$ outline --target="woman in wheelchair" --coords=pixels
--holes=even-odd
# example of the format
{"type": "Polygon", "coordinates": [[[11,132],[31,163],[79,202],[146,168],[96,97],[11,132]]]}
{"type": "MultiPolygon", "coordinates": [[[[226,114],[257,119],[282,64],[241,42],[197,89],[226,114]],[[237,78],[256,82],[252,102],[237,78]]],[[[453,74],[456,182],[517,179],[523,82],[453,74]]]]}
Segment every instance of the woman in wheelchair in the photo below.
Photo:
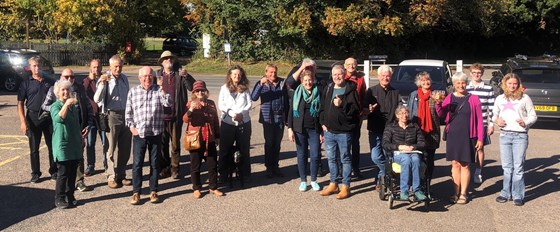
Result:
{"type": "Polygon", "coordinates": [[[426,200],[426,195],[422,192],[421,183],[421,173],[422,151],[425,146],[424,138],[421,130],[416,124],[409,121],[409,111],[404,105],[399,105],[395,111],[397,122],[385,128],[383,136],[382,145],[388,156],[393,156],[392,160],[401,166],[400,183],[400,200],[409,200],[409,180],[412,175],[412,186],[416,200],[418,201],[422,201],[426,200]]]}

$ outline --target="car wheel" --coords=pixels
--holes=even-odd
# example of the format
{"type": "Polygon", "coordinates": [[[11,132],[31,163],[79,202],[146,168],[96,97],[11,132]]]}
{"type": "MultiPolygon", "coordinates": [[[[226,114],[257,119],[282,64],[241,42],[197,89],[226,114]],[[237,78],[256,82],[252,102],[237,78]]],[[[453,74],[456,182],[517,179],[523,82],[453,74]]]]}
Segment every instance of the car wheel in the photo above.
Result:
{"type": "Polygon", "coordinates": [[[8,91],[13,92],[17,91],[18,85],[19,84],[16,78],[17,77],[10,77],[6,79],[4,83],[4,88],[8,91]]]}

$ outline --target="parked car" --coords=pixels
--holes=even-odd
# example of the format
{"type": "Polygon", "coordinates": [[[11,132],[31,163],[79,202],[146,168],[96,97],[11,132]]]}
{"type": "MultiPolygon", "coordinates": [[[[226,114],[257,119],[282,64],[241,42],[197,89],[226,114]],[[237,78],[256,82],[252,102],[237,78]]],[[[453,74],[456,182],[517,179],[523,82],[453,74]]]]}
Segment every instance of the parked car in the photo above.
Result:
{"type": "Polygon", "coordinates": [[[508,59],[501,67],[499,71],[494,71],[491,83],[500,91],[501,81],[504,75],[508,73],[514,73],[519,75],[525,93],[530,96],[539,119],[560,119],[560,111],[557,109],[560,108],[560,58],[555,56],[545,55],[537,57],[530,57],[523,55],[518,55],[508,59]]]}
{"type": "Polygon", "coordinates": [[[448,86],[452,85],[451,77],[452,73],[447,62],[442,60],[414,59],[401,61],[393,73],[390,83],[394,88],[399,90],[399,93],[405,103],[406,103],[411,92],[418,89],[418,87],[415,83],[416,75],[420,72],[425,71],[429,73],[432,81],[432,90],[447,90],[448,86]]]}
{"type": "Polygon", "coordinates": [[[197,49],[198,45],[197,41],[195,39],[188,37],[172,35],[170,35],[164,40],[162,48],[164,50],[168,50],[180,56],[186,56],[191,54],[197,49]]]}
{"type": "Polygon", "coordinates": [[[8,91],[17,91],[22,80],[27,77],[32,73],[29,68],[28,59],[34,56],[39,56],[41,60],[42,66],[42,71],[44,75],[48,78],[54,78],[54,70],[50,61],[45,58],[41,56],[39,52],[32,50],[28,50],[23,49],[19,50],[0,50],[0,83],[3,88],[8,91]]]}

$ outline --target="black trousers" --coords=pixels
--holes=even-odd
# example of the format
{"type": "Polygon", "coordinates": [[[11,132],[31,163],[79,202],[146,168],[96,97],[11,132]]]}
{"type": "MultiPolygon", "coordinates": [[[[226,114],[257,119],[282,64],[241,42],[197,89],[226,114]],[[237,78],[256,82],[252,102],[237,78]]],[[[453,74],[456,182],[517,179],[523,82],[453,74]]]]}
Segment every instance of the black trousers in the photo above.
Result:
{"type": "Polygon", "coordinates": [[[209,189],[213,190],[217,190],[217,153],[216,144],[212,141],[208,146],[208,154],[206,157],[204,154],[206,150],[205,141],[203,141],[201,148],[196,150],[190,151],[191,172],[191,178],[193,186],[193,190],[201,190],[202,188],[201,180],[200,175],[201,164],[204,159],[207,166],[208,171],[209,189]]]}
{"type": "Polygon", "coordinates": [[[41,173],[40,169],[40,165],[39,150],[42,137],[44,135],[48,151],[49,165],[49,173],[52,175],[57,172],[57,166],[54,161],[53,157],[52,148],[52,134],[53,132],[52,121],[50,118],[43,121],[39,123],[38,116],[37,112],[28,111],[26,117],[26,121],[28,128],[26,134],[29,140],[30,158],[31,165],[32,175],[38,175],[41,173]]]}
{"type": "Polygon", "coordinates": [[[58,172],[58,176],[56,181],[55,194],[55,199],[60,200],[65,200],[67,196],[68,198],[73,199],[75,187],[76,178],[76,174],[78,163],[83,162],[83,160],[69,160],[67,161],[61,161],[57,162],[58,172]]]}
{"type": "Polygon", "coordinates": [[[246,178],[250,177],[251,171],[250,157],[249,153],[250,147],[250,139],[252,131],[251,122],[249,122],[236,126],[221,122],[220,131],[220,142],[218,170],[220,175],[224,177],[228,176],[228,171],[230,171],[233,161],[233,151],[234,142],[241,154],[242,158],[241,168],[243,172],[243,176],[246,178]]]}

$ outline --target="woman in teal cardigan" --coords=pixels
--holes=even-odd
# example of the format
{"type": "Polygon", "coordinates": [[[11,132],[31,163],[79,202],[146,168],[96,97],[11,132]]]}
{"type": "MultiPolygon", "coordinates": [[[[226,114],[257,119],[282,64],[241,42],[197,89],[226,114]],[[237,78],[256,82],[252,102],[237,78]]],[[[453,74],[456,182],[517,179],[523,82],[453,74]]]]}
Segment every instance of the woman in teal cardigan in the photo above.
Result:
{"type": "Polygon", "coordinates": [[[56,181],[55,194],[55,204],[57,208],[66,208],[75,206],[77,202],[74,196],[74,189],[76,178],[77,165],[83,158],[83,139],[81,135],[79,119],[79,109],[76,107],[77,99],[71,95],[71,84],[69,81],[61,80],[54,85],[54,92],[58,99],[51,105],[50,111],[53,124],[53,135],[52,139],[53,151],[53,156],[58,168],[58,176],[56,181]]]}

